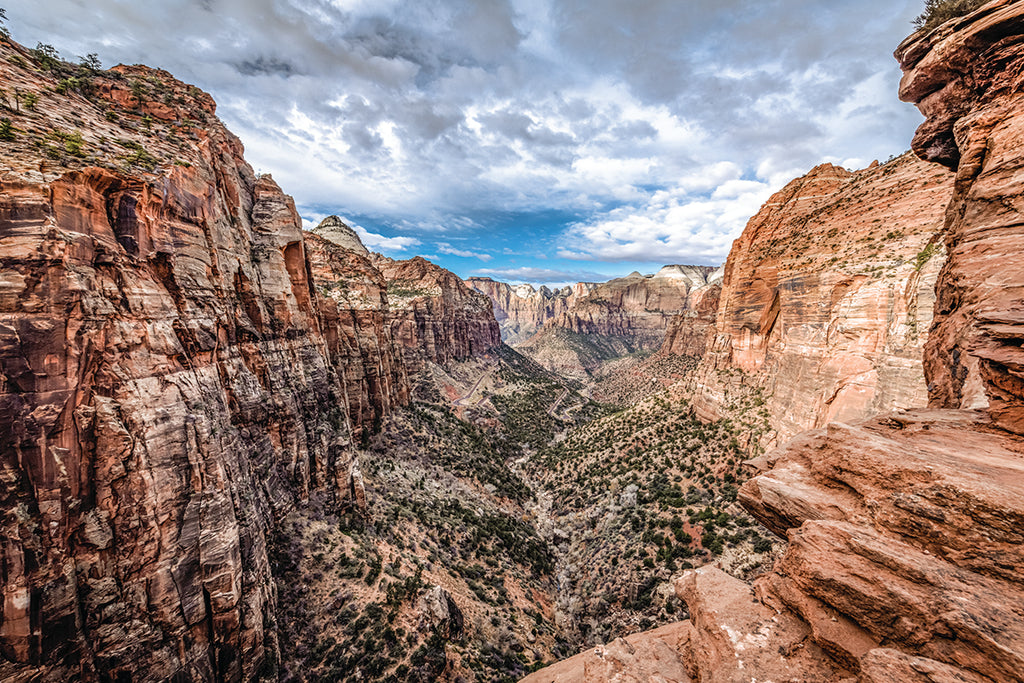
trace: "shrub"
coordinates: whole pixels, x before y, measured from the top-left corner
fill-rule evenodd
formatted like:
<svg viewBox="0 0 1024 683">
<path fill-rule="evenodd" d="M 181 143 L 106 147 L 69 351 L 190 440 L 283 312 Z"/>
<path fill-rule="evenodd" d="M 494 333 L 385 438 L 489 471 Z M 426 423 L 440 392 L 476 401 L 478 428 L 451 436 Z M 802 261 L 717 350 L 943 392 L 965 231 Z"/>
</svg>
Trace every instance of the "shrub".
<svg viewBox="0 0 1024 683">
<path fill-rule="evenodd" d="M 0 140 L 10 141 L 15 139 L 12 122 L 9 118 L 2 118 L 0 121 Z"/>
<path fill-rule="evenodd" d="M 32 56 L 42 69 L 47 70 L 52 70 L 58 67 L 60 63 L 60 59 L 59 52 L 52 45 L 46 44 L 40 42 L 35 49 L 31 51 Z"/>
<path fill-rule="evenodd" d="M 984 5 L 989 0 L 926 0 L 924 12 L 916 18 L 913 23 L 917 28 L 929 31 L 954 18 L 966 15 Z"/>
</svg>

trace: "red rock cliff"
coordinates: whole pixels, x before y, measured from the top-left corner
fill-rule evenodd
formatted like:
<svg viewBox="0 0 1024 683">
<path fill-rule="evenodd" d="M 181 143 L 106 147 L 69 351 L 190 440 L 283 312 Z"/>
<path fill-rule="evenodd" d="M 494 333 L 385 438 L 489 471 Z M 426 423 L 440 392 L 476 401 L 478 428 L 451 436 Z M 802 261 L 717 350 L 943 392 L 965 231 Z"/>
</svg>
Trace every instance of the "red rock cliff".
<svg viewBox="0 0 1024 683">
<path fill-rule="evenodd" d="M 547 321 L 564 313 L 578 300 L 585 296 L 598 285 L 591 283 L 579 283 L 553 291 L 543 286 L 538 289 L 529 284 L 515 286 L 485 278 L 468 278 L 466 284 L 490 298 L 493 305 L 495 317 L 500 326 L 503 340 L 511 346 L 527 339 L 540 329 Z"/>
<path fill-rule="evenodd" d="M 1018 2 L 991 2 L 970 17 L 950 22 L 927 35 L 914 34 L 896 52 L 905 73 L 899 93 L 902 99 L 916 103 L 928 119 L 916 133 L 913 145 L 917 154 L 956 170 L 955 192 L 946 214 L 948 260 L 939 276 L 935 326 L 925 352 L 933 406 L 987 409 L 1003 427 L 1024 434 L 1024 306 L 1024 268 L 1020 268 L 1020 246 L 1024 240 L 1024 203 L 1019 180 L 1024 163 L 1020 148 L 1024 136 L 1019 73 L 1024 60 L 1024 12 Z"/>
<path fill-rule="evenodd" d="M 1024 3 L 998 0 L 929 34 L 912 35 L 896 52 L 905 72 L 901 94 L 917 102 L 929 117 L 914 140 L 920 155 L 957 168 L 957 182 L 945 219 L 950 257 L 938 280 L 935 325 L 928 343 L 924 369 L 933 408 L 891 413 L 854 425 L 837 423 L 803 434 L 753 463 L 762 473 L 742 486 L 739 500 L 773 531 L 790 539 L 788 549 L 775 568 L 750 587 L 711 567 L 688 572 L 676 585 L 677 594 L 687 603 L 691 619 L 668 632 L 654 632 L 625 644 L 613 643 L 600 660 L 577 658 L 575 671 L 610 672 L 587 680 L 611 680 L 638 669 L 629 653 L 655 651 L 677 681 L 800 680 L 854 680 L 864 683 L 989 682 L 1024 681 L 1024 534 L 1024 440 L 1021 436 L 1017 312 L 1024 310 L 1024 242 L 1018 234 L 1024 218 L 1019 200 L 1024 153 L 1014 142 L 1024 122 L 1017 75 L 1024 71 Z"/>
<path fill-rule="evenodd" d="M 421 369 L 425 361 L 442 364 L 487 353 L 501 345 L 500 329 L 495 319 L 491 302 L 485 295 L 471 289 L 456 275 L 420 257 L 402 261 L 396 261 L 374 254 L 374 265 L 380 269 L 387 283 L 390 309 L 392 314 L 392 333 L 405 352 L 406 361 L 411 369 Z"/>
<path fill-rule="evenodd" d="M 74 680 L 250 679 L 276 659 L 275 594 L 267 548 L 276 515 L 317 489 L 343 502 L 350 488 L 350 438 L 406 398 L 408 389 L 384 320 L 383 281 L 371 265 L 303 236 L 293 203 L 268 176 L 257 178 L 244 161 L 241 143 L 213 117 L 213 99 L 162 72 L 134 66 L 80 77 L 90 83 L 89 95 L 54 92 L 62 73 L 37 70 L 28 51 L 6 44 L 0 47 L 0 80 L 8 92 L 34 93 L 39 103 L 13 115 L 15 140 L 5 142 L 0 184 L 0 552 L 0 680 Z M 360 291 L 359 302 L 320 290 L 342 280 Z"/>
<path fill-rule="evenodd" d="M 746 385 L 761 389 L 775 443 L 781 443 L 798 432 L 834 421 L 856 419 L 894 408 L 926 405 L 927 396 L 920 355 L 931 321 L 934 285 L 943 254 L 935 244 L 943 228 L 943 209 L 953 189 L 950 173 L 906 154 L 886 164 L 854 173 L 825 163 L 791 183 L 768 200 L 734 244 L 727 260 L 717 316 L 707 355 L 694 376 L 694 405 L 704 418 L 723 417 Z"/>
</svg>

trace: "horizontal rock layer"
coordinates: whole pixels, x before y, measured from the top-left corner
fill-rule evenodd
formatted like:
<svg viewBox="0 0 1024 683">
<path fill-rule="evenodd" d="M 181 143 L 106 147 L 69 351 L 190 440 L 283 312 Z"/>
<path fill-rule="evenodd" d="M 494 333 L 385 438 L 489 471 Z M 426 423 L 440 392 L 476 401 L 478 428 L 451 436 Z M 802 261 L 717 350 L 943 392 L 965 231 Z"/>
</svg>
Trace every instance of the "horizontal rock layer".
<svg viewBox="0 0 1024 683">
<path fill-rule="evenodd" d="M 4 87 L 37 94 L 37 108 L 14 115 L 15 141 L 6 143 L 0 182 L 0 554 L 0 680 L 244 680 L 276 661 L 275 597 L 267 546 L 276 516 L 316 490 L 342 504 L 351 492 L 351 438 L 408 399 L 408 384 L 400 353 L 391 339 L 383 278 L 364 257 L 304 235 L 294 205 L 269 176 L 257 177 L 244 161 L 241 143 L 216 120 L 211 97 L 158 71 L 132 66 L 88 77 L 95 87 L 94 99 L 54 93 L 57 75 L 32 68 L 32 54 L 17 45 L 3 44 L 0 74 Z M 38 147 L 66 135 L 72 119 L 82 136 L 80 146 L 57 149 L 41 160 Z"/>
<path fill-rule="evenodd" d="M 943 208 L 952 193 L 952 177 L 941 168 L 906 155 L 855 173 L 826 164 L 793 181 L 767 201 L 734 244 L 727 261 L 714 330 L 703 362 L 693 376 L 691 397 L 699 414 L 707 420 L 725 416 L 739 390 L 760 389 L 773 436 L 766 443 L 781 443 L 798 432 L 837 420 L 856 420 L 885 410 L 926 405 L 927 397 L 921 355 L 932 317 L 935 281 L 942 259 L 942 249 L 935 243 L 943 228 Z M 698 330 L 708 324 L 698 317 Z"/>
</svg>

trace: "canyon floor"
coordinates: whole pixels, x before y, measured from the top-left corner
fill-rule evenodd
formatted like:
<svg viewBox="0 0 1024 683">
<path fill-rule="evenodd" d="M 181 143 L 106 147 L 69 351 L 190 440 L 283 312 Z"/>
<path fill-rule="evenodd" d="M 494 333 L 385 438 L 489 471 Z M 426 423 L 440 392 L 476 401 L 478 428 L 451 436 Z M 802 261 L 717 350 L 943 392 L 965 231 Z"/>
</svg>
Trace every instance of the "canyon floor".
<svg viewBox="0 0 1024 683">
<path fill-rule="evenodd" d="M 705 424 L 670 390 L 694 364 L 682 358 L 650 364 L 629 357 L 601 378 L 601 387 L 645 381 L 649 391 L 604 404 L 586 397 L 595 387 L 555 375 L 507 346 L 488 357 L 426 368 L 414 384 L 412 405 L 391 415 L 357 453 L 363 489 L 345 514 L 330 513 L 314 498 L 291 513 L 277 535 L 273 552 L 282 617 L 282 679 L 375 679 L 393 676 L 418 680 L 516 680 L 539 667 L 625 635 L 687 618 L 686 607 L 674 594 L 672 581 L 686 569 L 714 562 L 735 576 L 749 579 L 764 571 L 779 554 L 779 540 L 744 513 L 735 500 L 745 476 L 741 465 L 764 424 L 753 401 L 737 408 L 735 417 Z"/>
</svg>

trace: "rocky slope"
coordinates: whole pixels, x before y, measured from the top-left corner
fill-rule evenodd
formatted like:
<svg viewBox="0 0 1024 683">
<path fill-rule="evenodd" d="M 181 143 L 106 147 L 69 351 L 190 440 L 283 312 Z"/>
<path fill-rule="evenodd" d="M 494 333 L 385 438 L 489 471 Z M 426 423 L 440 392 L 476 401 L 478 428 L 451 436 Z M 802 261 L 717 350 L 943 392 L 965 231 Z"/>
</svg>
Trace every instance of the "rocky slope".
<svg viewBox="0 0 1024 683">
<path fill-rule="evenodd" d="M 588 378 L 604 361 L 636 352 L 657 350 L 665 340 L 666 331 L 679 315 L 686 315 L 698 327 L 706 318 L 692 310 L 694 306 L 707 308 L 711 299 L 705 300 L 704 294 L 710 291 L 713 299 L 713 287 L 719 273 L 709 266 L 666 266 L 653 276 L 644 276 L 638 273 L 599 284 L 560 314 L 548 320 L 540 331 L 529 339 L 518 344 L 517 348 L 550 370 L 572 377 Z M 687 335 L 676 330 L 673 335 L 673 344 L 685 345 Z"/>
<path fill-rule="evenodd" d="M 891 413 L 854 425 L 838 423 L 806 433 L 752 463 L 761 473 L 740 489 L 740 502 L 766 525 L 789 538 L 787 553 L 751 588 L 710 566 L 689 572 L 676 583 L 677 594 L 688 604 L 690 620 L 669 634 L 657 632 L 603 649 L 602 672 L 585 680 L 628 680 L 636 668 L 631 653 L 658 648 L 669 680 L 736 681 L 756 676 L 758 680 L 957 681 L 1024 681 L 1024 576 L 1020 575 L 1024 489 L 1024 444 L 1016 417 L 1023 409 L 1016 358 L 1021 338 L 1012 313 L 1024 306 L 1020 239 L 1019 172 L 1024 156 L 1014 141 L 1024 123 L 1014 78 L 1024 66 L 1024 4 L 997 0 L 970 15 L 908 39 L 896 53 L 905 72 L 901 93 L 928 114 L 913 145 L 924 156 L 957 168 L 956 190 L 947 209 L 945 240 L 950 256 L 938 280 L 935 327 L 924 356 L 930 408 Z M 551 675 L 539 672 L 527 680 L 584 680 L 596 654 L 563 664 Z"/>
<path fill-rule="evenodd" d="M 19 92 L 18 107 L 10 100 L 14 139 L 5 141 L 0 177 L 0 425 L 0 513 L 3 525 L 0 678 L 7 680 L 133 679 L 250 679 L 277 661 L 276 592 L 267 553 L 276 517 L 315 493 L 341 506 L 356 491 L 350 448 L 352 437 L 407 400 L 408 384 L 385 319 L 384 281 L 365 258 L 303 235 L 293 203 L 268 176 L 256 177 L 243 158 L 242 144 L 217 121 L 210 96 L 146 67 L 119 67 L 103 74 L 46 59 L 15 45 L 1 45 L 0 76 L 6 93 Z"/>
<path fill-rule="evenodd" d="M 552 290 L 544 286 L 537 289 L 528 284 L 514 286 L 487 278 L 470 278 L 465 281 L 467 285 L 491 299 L 495 316 L 501 329 L 502 339 L 510 345 L 515 345 L 527 339 L 539 330 L 547 321 L 564 313 L 578 300 L 585 296 L 597 286 L 595 283 L 579 283 L 556 290 Z"/>
<path fill-rule="evenodd" d="M 780 443 L 799 432 L 835 420 L 853 420 L 891 409 L 925 405 L 927 397 L 920 356 L 931 323 L 935 281 L 944 256 L 939 237 L 943 229 L 943 209 L 952 192 L 952 178 L 946 170 L 908 155 L 855 173 L 825 163 L 788 185 L 766 203 L 735 242 L 726 265 L 719 306 L 707 352 L 693 379 L 693 404 L 704 419 L 723 418 L 739 397 L 756 387 L 764 396 L 763 407 L 774 429 L 765 442 Z M 708 325 L 698 316 L 698 332 Z"/>
<path fill-rule="evenodd" d="M 365 257 L 369 257 L 369 252 L 362 243 L 357 233 L 348 226 L 337 216 L 332 215 L 324 219 L 311 232 L 317 236 L 348 250 L 356 252 Z"/>
<path fill-rule="evenodd" d="M 395 339 L 403 348 L 408 366 L 413 370 L 421 369 L 426 361 L 442 364 L 487 353 L 499 347 L 502 343 L 499 327 L 494 317 L 490 300 L 470 288 L 454 274 L 420 257 L 398 261 L 374 254 L 373 262 L 387 280 L 392 332 Z"/>
</svg>

